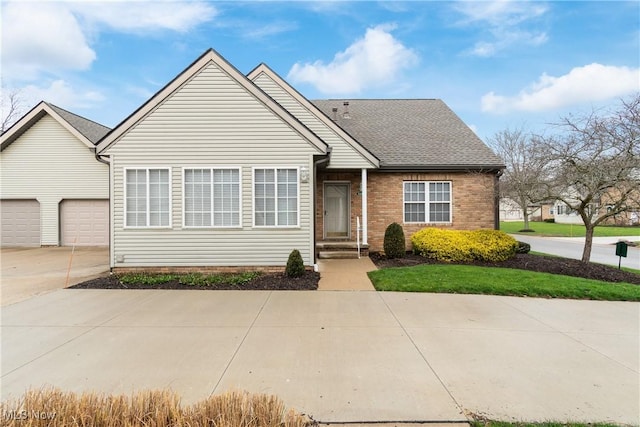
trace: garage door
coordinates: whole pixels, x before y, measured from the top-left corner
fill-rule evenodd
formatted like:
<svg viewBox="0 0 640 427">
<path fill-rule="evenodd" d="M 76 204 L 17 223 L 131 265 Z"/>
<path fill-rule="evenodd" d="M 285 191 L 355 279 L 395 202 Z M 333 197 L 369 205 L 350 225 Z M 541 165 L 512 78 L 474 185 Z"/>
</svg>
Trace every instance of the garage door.
<svg viewBox="0 0 640 427">
<path fill-rule="evenodd" d="M 0 207 L 1 239 L 1 246 L 40 246 L 40 208 L 38 200 L 0 200 Z"/>
<path fill-rule="evenodd" d="M 62 245 L 67 246 L 75 245 L 78 246 L 107 246 L 109 243 L 109 207 L 108 200 L 62 200 L 60 208 L 61 234 Z"/>
</svg>

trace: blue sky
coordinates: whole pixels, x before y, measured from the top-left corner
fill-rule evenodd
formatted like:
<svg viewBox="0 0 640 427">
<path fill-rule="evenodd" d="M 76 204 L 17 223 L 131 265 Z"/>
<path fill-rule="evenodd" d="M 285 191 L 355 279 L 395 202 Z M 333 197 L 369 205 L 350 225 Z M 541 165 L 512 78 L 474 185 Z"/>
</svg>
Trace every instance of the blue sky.
<svg viewBox="0 0 640 427">
<path fill-rule="evenodd" d="M 429 1 L 394 2 L 272 2 L 140 1 L 72 2 L 2 1 L 2 89 L 19 91 L 25 111 L 42 99 L 109 126 L 115 126 L 211 46 L 244 74 L 263 61 L 308 98 L 441 98 L 485 141 L 503 128 L 524 126 L 539 133 L 568 113 L 582 113 L 611 104 L 640 91 L 640 2 L 580 2 L 502 1 L 465 2 Z"/>
</svg>

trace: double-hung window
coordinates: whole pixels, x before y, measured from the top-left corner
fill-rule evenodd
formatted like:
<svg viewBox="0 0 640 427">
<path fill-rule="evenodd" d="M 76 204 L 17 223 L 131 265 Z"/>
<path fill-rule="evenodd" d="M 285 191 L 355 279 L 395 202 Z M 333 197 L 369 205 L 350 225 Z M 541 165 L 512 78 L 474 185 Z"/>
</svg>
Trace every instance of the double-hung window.
<svg viewBox="0 0 640 427">
<path fill-rule="evenodd" d="M 269 227 L 298 227 L 299 200 L 298 173 L 297 168 L 254 168 L 254 225 Z"/>
<path fill-rule="evenodd" d="M 193 169 L 184 169 L 184 204 L 184 210 L 183 215 L 185 227 L 239 227 L 241 215 L 241 197 L 240 170 L 225 168 L 195 168 Z"/>
<path fill-rule="evenodd" d="M 408 181 L 410 182 L 404 182 L 404 223 L 446 223 L 451 222 L 451 182 Z"/>
<path fill-rule="evenodd" d="M 125 187 L 126 191 L 125 210 L 125 227 L 170 227 L 170 168 L 146 168 L 144 169 L 125 169 Z"/>
</svg>

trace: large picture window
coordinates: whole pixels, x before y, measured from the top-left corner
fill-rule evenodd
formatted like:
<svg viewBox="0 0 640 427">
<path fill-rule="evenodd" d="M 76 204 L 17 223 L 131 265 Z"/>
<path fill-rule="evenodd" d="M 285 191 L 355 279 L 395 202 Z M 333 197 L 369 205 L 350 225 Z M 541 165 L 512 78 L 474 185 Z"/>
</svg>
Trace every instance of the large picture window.
<svg viewBox="0 0 640 427">
<path fill-rule="evenodd" d="M 413 181 L 409 182 L 404 182 L 404 223 L 434 223 L 451 222 L 451 182 L 444 182 Z"/>
<path fill-rule="evenodd" d="M 125 226 L 130 227 L 170 227 L 170 169 L 125 169 L 125 187 L 126 191 L 125 208 Z"/>
<path fill-rule="evenodd" d="M 254 222 L 255 226 L 291 227 L 298 226 L 298 208 L 299 202 L 298 179 L 298 169 L 272 168 L 256 168 L 254 171 Z"/>
<path fill-rule="evenodd" d="M 241 201 L 240 169 L 224 169 L 209 168 L 205 169 L 184 169 L 184 227 L 239 227 L 241 215 L 240 210 Z"/>
</svg>

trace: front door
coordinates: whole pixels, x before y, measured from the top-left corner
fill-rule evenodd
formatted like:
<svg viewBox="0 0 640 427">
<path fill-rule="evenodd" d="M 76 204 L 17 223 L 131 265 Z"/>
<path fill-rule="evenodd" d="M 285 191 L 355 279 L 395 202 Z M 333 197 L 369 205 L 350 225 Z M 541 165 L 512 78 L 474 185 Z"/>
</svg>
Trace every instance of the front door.
<svg viewBox="0 0 640 427">
<path fill-rule="evenodd" d="M 350 183 L 325 183 L 324 188 L 324 238 L 349 238 L 349 217 L 350 195 Z"/>
</svg>

